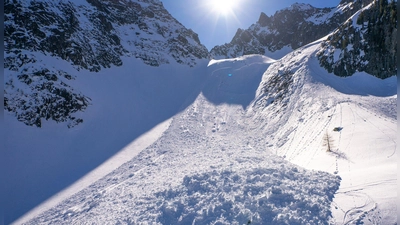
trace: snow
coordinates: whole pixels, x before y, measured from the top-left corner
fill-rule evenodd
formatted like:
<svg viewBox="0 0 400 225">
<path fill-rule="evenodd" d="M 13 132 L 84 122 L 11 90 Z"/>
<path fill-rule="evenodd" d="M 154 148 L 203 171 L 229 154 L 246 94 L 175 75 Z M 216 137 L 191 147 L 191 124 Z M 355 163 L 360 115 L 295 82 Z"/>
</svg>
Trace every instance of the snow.
<svg viewBox="0 0 400 225">
<path fill-rule="evenodd" d="M 6 137 L 6 147 L 11 150 L 5 155 L 6 165 L 10 172 L 5 179 L 10 184 L 5 191 L 11 194 L 5 200 L 9 207 L 6 213 L 6 220 L 21 214 L 65 188 L 104 162 L 141 135 L 163 121 L 167 120 L 185 107 L 189 102 L 191 93 L 197 92 L 192 86 L 201 82 L 200 72 L 176 64 L 172 64 L 166 67 L 161 66 L 156 68 L 144 65 L 139 59 L 125 58 L 124 64 L 131 66 L 105 69 L 100 73 L 92 73 L 85 71 L 77 71 L 67 62 L 54 58 L 37 55 L 48 65 L 57 65 L 65 71 L 75 75 L 79 74 L 78 78 L 68 83 L 78 90 L 81 90 L 92 99 L 91 105 L 85 112 L 77 115 L 84 120 L 83 124 L 68 130 L 65 124 L 45 123 L 41 129 L 25 126 L 7 112 L 5 116 L 5 125 L 9 131 Z"/>
<path fill-rule="evenodd" d="M 312 16 L 306 19 L 307 22 L 312 22 L 314 24 L 319 25 L 325 23 L 334 16 L 334 14 L 338 13 L 336 9 L 332 9 L 329 13 L 324 13 L 312 15 Z"/>
<path fill-rule="evenodd" d="M 171 120 L 166 120 L 140 136 L 125 147 L 123 149 L 93 170 L 68 187 L 53 196 L 37 207 L 30 211 L 29 216 L 30 217 L 38 216 L 40 213 L 50 209 L 51 208 L 56 206 L 60 202 L 77 193 L 85 188 L 89 187 L 90 185 L 106 175 L 116 169 L 122 164 L 128 161 L 135 156 L 141 151 L 147 147 L 160 137 L 165 130 L 169 127 Z M 19 220 L 15 221 L 14 224 L 18 224 L 22 222 L 28 218 L 24 217 Z"/>
<path fill-rule="evenodd" d="M 293 49 L 289 46 L 283 46 L 282 48 L 273 52 L 272 52 L 267 49 L 265 51 L 265 55 L 266 55 L 274 59 L 280 59 L 289 53 L 293 51 Z"/>
<path fill-rule="evenodd" d="M 352 2 L 349 3 L 339 4 L 337 8 L 338 10 L 338 12 L 343 12 L 347 9 L 345 8 L 351 8 L 354 3 Z"/>
<path fill-rule="evenodd" d="M 281 10 L 281 11 L 286 10 L 295 10 L 304 11 L 313 9 L 314 7 L 309 4 L 301 3 L 295 3 L 290 6 Z"/>
<path fill-rule="evenodd" d="M 306 21 L 311 22 L 318 25 L 324 23 L 334 16 L 336 14 L 341 14 L 348 8 L 352 8 L 354 3 L 355 2 L 351 2 L 349 3 L 339 4 L 336 8 L 332 8 L 332 9 L 329 13 L 317 14 L 313 15 L 306 20 Z M 365 10 L 371 7 L 373 3 L 370 3 L 362 9 L 353 15 L 350 19 L 353 20 L 353 27 L 361 27 L 356 23 L 357 19 L 357 18 L 362 10 Z"/>
<path fill-rule="evenodd" d="M 395 113 L 396 107 L 392 99 L 397 98 L 396 85 L 396 76 L 382 81 L 364 73 L 359 73 L 347 78 L 341 78 L 326 73 L 319 65 L 317 60 L 312 57 L 307 62 L 310 73 L 309 82 L 302 86 L 301 95 L 293 100 L 298 103 L 292 108 L 293 112 L 284 124 L 280 124 L 279 133 L 289 136 L 287 141 L 281 148 L 276 150 L 278 155 L 282 155 L 291 162 L 309 169 L 321 170 L 338 174 L 342 179 L 341 185 L 334 199 L 332 211 L 337 224 L 360 223 L 361 221 L 372 224 L 390 224 L 395 223 L 396 219 L 395 199 L 397 195 L 395 190 L 396 186 L 396 169 L 397 141 L 396 118 Z M 328 131 L 333 137 L 337 150 L 329 154 L 320 151 L 322 144 L 322 135 Z M 304 55 L 291 52 L 293 56 L 287 58 L 294 61 L 300 61 Z M 389 105 L 391 113 L 386 113 L 382 109 Z M 343 127 L 340 132 L 333 132 L 334 127 Z M 318 45 L 315 44 L 307 49 L 312 50 Z M 302 112 L 305 105 L 307 112 Z"/>
<path fill-rule="evenodd" d="M 97 74 L 81 71 L 74 82 L 74 87 L 92 98 L 92 104 L 81 116 L 85 122 L 71 129 L 62 128 L 60 124 L 45 125 L 40 129 L 24 126 L 6 113 L 7 147 L 13 150 L 8 157 L 15 165 L 7 165 L 16 177 L 5 179 L 16 188 L 7 191 L 18 197 L 16 204 L 29 203 L 25 210 L 38 206 L 15 223 L 40 224 L 135 224 L 144 222 L 154 224 L 246 224 L 250 221 L 255 224 L 326 224 L 394 224 L 396 220 L 396 176 L 397 160 L 396 77 L 381 80 L 364 73 L 356 73 L 353 77 L 341 78 L 328 73 L 320 67 L 315 55 L 321 42 L 315 42 L 288 54 L 279 60 L 273 60 L 267 57 L 255 55 L 233 59 L 205 61 L 193 69 L 174 64 L 157 67 L 144 66 L 140 60 L 126 58 L 123 67 L 106 69 Z M 274 93 L 265 93 L 264 88 L 276 76 L 283 76 L 285 71 L 291 71 L 289 86 L 280 91 L 281 99 Z M 324 133 L 332 135 L 334 150 L 327 152 L 323 142 Z M 38 203 L 70 185 L 71 186 L 50 200 L 46 207 Z M 107 160 L 100 170 L 89 172 Z M 46 197 L 38 199 L 34 195 L 37 191 Z M 140 145 L 142 133 L 147 141 Z M 166 120 L 153 131 L 143 134 Z M 342 127 L 341 131 L 332 131 L 336 127 Z M 68 174 L 74 174 L 68 179 L 64 178 Z M 22 164 L 26 168 L 17 170 Z"/>
<path fill-rule="evenodd" d="M 232 63 L 238 62 L 240 63 L 244 63 L 249 66 L 256 64 L 270 64 L 277 61 L 267 56 L 259 55 L 246 55 L 244 56 L 243 56 L 231 59 L 224 59 L 220 60 L 216 59 L 211 59 L 208 65 L 208 67 L 209 67 L 215 64 L 218 64 L 222 66 L 224 64 L 230 67 L 232 67 Z"/>
</svg>

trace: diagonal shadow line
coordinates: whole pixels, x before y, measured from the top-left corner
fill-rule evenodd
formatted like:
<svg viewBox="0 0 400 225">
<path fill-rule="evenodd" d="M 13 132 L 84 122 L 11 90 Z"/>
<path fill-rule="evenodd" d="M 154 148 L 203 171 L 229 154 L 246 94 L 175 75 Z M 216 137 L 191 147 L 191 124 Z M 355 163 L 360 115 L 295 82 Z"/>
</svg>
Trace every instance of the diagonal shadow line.
<svg viewBox="0 0 400 225">
<path fill-rule="evenodd" d="M 131 106 L 130 115 L 122 114 L 123 108 L 117 110 L 106 119 L 100 121 L 88 122 L 78 126 L 76 130 L 56 130 L 28 127 L 23 124 L 16 123 L 11 116 L 6 117 L 5 126 L 6 133 L 5 138 L 5 150 L 2 158 L 4 162 L 3 166 L 7 171 L 2 182 L 4 185 L 2 203 L 6 206 L 4 210 L 4 220 L 5 224 L 11 223 L 84 176 L 118 152 L 134 140 L 157 125 L 179 113 L 192 104 L 199 94 L 207 77 L 204 65 L 199 65 L 188 73 L 176 71 L 168 71 L 168 74 L 146 74 L 148 71 L 134 71 L 137 76 L 131 80 L 135 85 L 131 88 L 137 88 L 132 97 L 132 102 L 125 102 Z M 100 111 L 107 107 L 112 108 L 114 103 L 110 102 L 107 106 L 103 105 L 97 106 L 95 101 L 89 110 Z M 59 142 L 55 143 L 52 137 L 58 138 Z M 119 90 L 120 94 L 124 94 L 124 90 Z M 49 139 L 43 139 L 47 134 Z M 100 92 L 107 92 L 107 90 L 100 90 Z M 158 79 L 157 85 L 153 82 Z M 61 135 L 67 136 L 64 140 Z M 122 107 L 126 103 L 120 103 Z M 37 138 L 42 138 L 39 142 Z"/>
</svg>

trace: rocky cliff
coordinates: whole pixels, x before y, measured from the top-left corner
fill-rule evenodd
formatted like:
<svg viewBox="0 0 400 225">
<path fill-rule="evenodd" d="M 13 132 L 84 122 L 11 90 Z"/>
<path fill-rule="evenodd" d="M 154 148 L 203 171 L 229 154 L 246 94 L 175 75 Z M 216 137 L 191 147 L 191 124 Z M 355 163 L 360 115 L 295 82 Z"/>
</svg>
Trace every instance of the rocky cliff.
<svg viewBox="0 0 400 225">
<path fill-rule="evenodd" d="M 318 55 L 321 66 L 339 76 L 350 76 L 359 71 L 364 71 L 379 78 L 383 79 L 397 74 L 396 55 L 397 57 L 397 14 L 396 1 L 378 0 L 368 5 L 357 13 L 343 24 L 322 43 L 322 48 Z"/>
<path fill-rule="evenodd" d="M 13 114 L 22 122 L 29 125 L 40 127 L 43 119 L 67 123 L 69 128 L 83 121 L 72 114 L 86 109 L 90 104 L 90 98 L 71 86 L 71 81 L 75 79 L 80 70 L 85 70 L 97 72 L 105 68 L 116 66 L 122 66 L 124 57 L 136 58 L 151 66 L 157 66 L 174 62 L 192 67 L 196 65 L 197 60 L 209 57 L 208 50 L 201 44 L 197 34 L 186 28 L 170 15 L 159 0 L 97 0 L 57 1 L 35 0 L 31 1 L 15 0 L 6 0 L 4 4 L 4 33 L 5 53 L 4 57 L 5 85 L 5 109 Z M 52 59 L 59 59 L 73 65 L 75 72 L 66 72 L 61 65 L 45 65 L 45 60 Z"/>
</svg>

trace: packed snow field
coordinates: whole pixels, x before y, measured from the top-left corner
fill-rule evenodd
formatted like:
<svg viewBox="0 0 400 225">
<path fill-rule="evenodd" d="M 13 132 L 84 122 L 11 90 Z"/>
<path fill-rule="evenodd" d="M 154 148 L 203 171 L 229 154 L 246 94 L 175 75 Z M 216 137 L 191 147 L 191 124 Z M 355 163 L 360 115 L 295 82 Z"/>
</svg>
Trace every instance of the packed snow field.
<svg viewBox="0 0 400 225">
<path fill-rule="evenodd" d="M 256 55 L 226 60 L 215 60 L 178 74 L 190 77 L 190 87 L 177 93 L 169 89 L 165 79 L 158 75 L 163 69 L 147 69 L 149 75 L 141 85 L 132 86 L 136 78 L 131 78 L 129 69 L 116 68 L 111 75 L 109 69 L 102 74 L 81 79 L 93 85 L 87 94 L 91 96 L 93 106 L 88 108 L 88 116 L 82 115 L 85 122 L 56 140 L 64 139 L 77 140 L 74 132 L 92 131 L 94 138 L 103 144 L 117 146 L 129 137 L 124 135 L 122 141 L 115 132 L 131 132 L 135 129 L 127 126 L 134 121 L 130 117 L 137 107 L 147 106 L 151 116 L 166 119 L 172 117 L 169 127 L 158 133 L 160 138 L 153 137 L 148 145 L 127 159 L 115 159 L 114 164 L 123 164 L 81 190 L 71 191 L 69 196 L 53 200 L 49 207 L 27 215 L 15 223 L 39 224 L 308 224 L 395 224 L 397 220 L 396 200 L 397 196 L 396 183 L 397 154 L 396 77 L 380 80 L 362 72 L 347 78 L 340 78 L 328 73 L 320 67 L 315 55 L 318 50 L 319 41 L 290 53 L 279 60 Z M 108 85 L 140 95 L 132 101 L 124 93 L 103 92 Z M 169 105 L 170 99 L 181 98 L 187 98 L 183 105 Z M 151 106 L 140 101 L 143 97 L 154 101 Z M 44 137 L 52 129 L 44 127 L 44 131 L 37 138 Z M 111 116 L 116 116 L 122 120 L 104 121 Z M 327 151 L 326 134 L 330 137 L 330 147 Z M 165 99 L 159 99 L 158 91 L 164 94 Z M 105 103 L 114 102 L 118 97 L 117 106 Z M 30 132 L 15 128 L 14 132 Z M 152 121 L 153 126 L 163 121 Z M 180 86 L 170 83 L 176 90 Z M 100 120 L 107 124 L 96 125 Z M 56 127 L 60 125 L 47 124 Z"/>
</svg>

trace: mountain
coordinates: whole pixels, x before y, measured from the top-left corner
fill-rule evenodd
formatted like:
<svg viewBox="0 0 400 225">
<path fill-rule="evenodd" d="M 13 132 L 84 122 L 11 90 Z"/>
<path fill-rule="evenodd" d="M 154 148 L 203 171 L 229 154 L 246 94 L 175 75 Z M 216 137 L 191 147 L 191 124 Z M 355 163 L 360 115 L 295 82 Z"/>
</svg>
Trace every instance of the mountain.
<svg viewBox="0 0 400 225">
<path fill-rule="evenodd" d="M 323 48 L 318 55 L 321 65 L 330 72 L 340 76 L 351 76 L 357 71 L 363 71 L 382 79 L 393 76 L 397 73 L 396 60 L 397 43 L 396 39 L 397 29 L 397 14 L 396 1 L 381 0 L 371 1 L 348 1 L 343 1 L 335 8 L 316 8 L 308 4 L 297 3 L 276 13 L 270 17 L 262 13 L 257 23 L 244 30 L 239 28 L 231 42 L 223 45 L 214 47 L 210 52 L 212 58 L 230 58 L 250 54 L 261 54 L 275 58 L 279 58 L 298 48 L 328 35 L 328 39 L 322 43 Z"/>
<path fill-rule="evenodd" d="M 300 3 L 296 3 L 289 7 L 276 12 L 275 14 L 271 16 L 261 13 L 258 21 L 245 30 L 239 28 L 236 33 L 231 42 L 223 45 L 214 47 L 210 52 L 212 58 L 218 59 L 225 58 L 234 58 L 242 55 L 253 54 L 260 54 L 279 59 L 291 51 L 323 37 L 337 28 L 364 5 L 372 1 L 362 1 L 356 0 L 354 1 L 343 1 L 335 8 L 316 8 L 308 4 Z"/>
<path fill-rule="evenodd" d="M 80 70 L 88 70 L 94 72 L 114 66 L 123 66 L 123 57 L 137 58 L 147 65 L 158 66 L 175 62 L 193 67 L 201 59 L 207 59 L 209 54 L 207 49 L 200 43 L 198 35 L 191 30 L 187 29 L 167 12 L 160 1 L 156 0 L 130 1 L 126 0 L 118 1 L 93 0 L 83 1 L 65 1 L 57 2 L 37 0 L 33 1 L 25 1 L 7 0 L 4 4 L 5 61 L 4 66 L 6 71 L 5 84 L 5 109 L 15 115 L 19 121 L 32 126 L 41 127 L 43 120 L 52 120 L 67 123 L 67 126 L 72 127 L 82 122 L 81 118 L 74 116 L 77 112 L 85 111 L 91 103 L 91 98 L 75 88 L 71 84 Z M 43 56 L 50 58 L 59 58 L 74 66 L 75 70 L 66 72 L 61 65 L 50 64 L 40 60 Z"/>
<path fill-rule="evenodd" d="M 262 13 L 257 23 L 244 30 L 239 28 L 231 43 L 214 47 L 210 52 L 201 44 L 197 34 L 183 26 L 167 12 L 160 1 L 102 1 L 98 0 L 65 2 L 52 2 L 39 0 L 30 2 L 20 1 L 6 1 L 4 6 L 5 18 L 5 51 L 4 66 L 7 72 L 5 79 L 5 109 L 27 125 L 41 127 L 44 120 L 51 120 L 73 127 L 83 122 L 82 118 L 76 116 L 91 106 L 91 97 L 72 85 L 79 70 L 86 70 L 94 72 L 114 66 L 122 66 L 123 57 L 135 58 L 150 66 L 158 66 L 175 62 L 193 67 L 199 59 L 217 58 L 229 58 L 252 54 L 260 54 L 275 58 L 280 58 L 291 51 L 322 37 L 337 29 L 324 44 L 324 49 L 318 54 L 322 67 L 339 76 L 351 76 L 356 71 L 364 71 L 380 78 L 386 78 L 396 74 L 396 53 L 397 11 L 393 1 L 389 4 L 386 0 L 375 1 L 371 6 L 359 11 L 364 6 L 372 1 L 343 1 L 335 8 L 316 8 L 308 4 L 297 3 L 276 13 L 270 17 Z M 52 65 L 40 60 L 42 54 L 50 60 L 57 57 L 74 66 L 75 70 L 66 72 L 61 66 Z"/>
<path fill-rule="evenodd" d="M 358 12 L 344 23 L 334 32 L 328 36 L 327 40 L 322 43 L 323 48 L 318 54 L 321 66 L 336 75 L 344 77 L 353 75 L 357 71 L 364 71 L 379 78 L 384 79 L 397 74 L 396 54 L 397 50 L 397 10 L 395 1 L 388 2 L 387 0 L 379 0 L 372 3 Z"/>
<path fill-rule="evenodd" d="M 383 1 L 373 4 L 360 5 L 360 1 L 343 0 L 337 8 L 317 9 L 307 4 L 297 4 L 276 13 L 277 17 L 260 16 L 259 33 L 268 34 L 271 24 L 280 24 L 275 35 L 288 43 L 272 40 L 270 48 L 253 42 L 240 42 L 247 48 L 265 49 L 263 54 L 247 55 L 252 52 L 237 51 L 238 57 L 226 59 L 212 59 L 194 32 L 185 28 L 166 11 L 159 0 L 57 1 L 9 1 L 5 2 L 5 148 L 2 164 L 7 172 L 4 176 L 3 198 L 5 223 L 26 224 L 263 224 L 396 224 L 397 170 L 397 91 L 397 81 L 390 68 L 378 74 L 372 65 L 391 67 L 393 46 L 393 8 Z M 319 39 L 289 33 L 299 31 L 291 16 L 304 23 L 304 28 L 323 36 Z M 292 35 L 293 41 L 286 39 L 285 34 Z M 357 50 L 356 45 L 363 46 L 364 52 Z M 382 43 L 381 34 L 389 35 Z M 368 41 L 371 52 L 364 44 Z"/>
<path fill-rule="evenodd" d="M 107 1 L 97 0 L 66 2 L 53 2 L 36 0 L 28 2 L 22 1 L 5 1 L 5 49 L 8 54 L 18 49 L 23 49 L 35 52 L 44 52 L 61 58 L 73 64 L 79 69 L 87 69 L 91 71 L 98 71 L 102 68 L 122 65 L 121 56 L 130 56 L 141 59 L 145 64 L 156 66 L 174 61 L 192 66 L 196 64 L 195 60 L 209 57 L 206 49 L 200 42 L 196 33 L 187 29 L 169 14 L 159 0 L 130 1 Z"/>
</svg>

